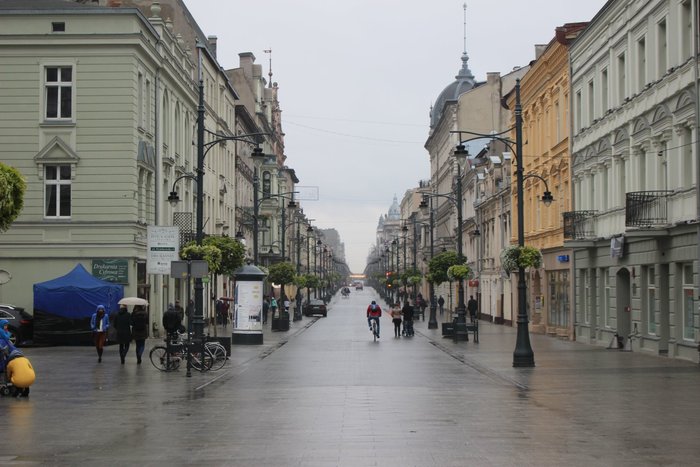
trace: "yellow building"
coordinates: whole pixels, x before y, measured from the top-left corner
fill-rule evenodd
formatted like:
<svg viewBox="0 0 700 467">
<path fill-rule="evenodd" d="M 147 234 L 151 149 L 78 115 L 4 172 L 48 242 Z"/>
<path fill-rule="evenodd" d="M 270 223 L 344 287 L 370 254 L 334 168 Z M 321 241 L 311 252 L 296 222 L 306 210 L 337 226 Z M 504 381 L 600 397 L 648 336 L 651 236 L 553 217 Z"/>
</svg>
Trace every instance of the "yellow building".
<svg viewBox="0 0 700 467">
<path fill-rule="evenodd" d="M 573 256 L 570 249 L 564 248 L 564 229 L 562 213 L 569 211 L 571 206 L 569 143 L 569 79 L 568 48 L 570 43 L 587 23 L 570 23 L 557 28 L 554 39 L 545 46 L 537 46 L 537 58 L 521 81 L 521 101 L 523 121 L 522 160 L 525 178 L 523 188 L 525 245 L 536 247 L 542 251 L 543 261 L 541 268 L 528 270 L 528 305 L 531 331 L 573 339 L 573 305 L 570 300 L 573 295 L 572 266 Z M 514 215 L 512 243 L 517 243 L 518 219 Z M 542 201 L 542 196 L 547 191 L 551 192 L 554 200 L 549 206 Z M 515 94 L 511 93 L 508 98 L 508 108 L 515 109 Z M 517 204 L 517 190 L 512 189 L 512 206 Z M 516 171 L 512 170 L 512 184 L 516 187 Z M 518 298 L 513 295 L 514 306 Z"/>
</svg>

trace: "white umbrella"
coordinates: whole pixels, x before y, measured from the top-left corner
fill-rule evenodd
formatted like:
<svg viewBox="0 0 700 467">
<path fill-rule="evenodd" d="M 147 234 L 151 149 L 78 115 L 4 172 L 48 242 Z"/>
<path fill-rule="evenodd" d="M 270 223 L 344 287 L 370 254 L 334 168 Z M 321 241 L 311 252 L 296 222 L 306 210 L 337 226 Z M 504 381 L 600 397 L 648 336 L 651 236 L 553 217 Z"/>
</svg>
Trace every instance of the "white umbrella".
<svg viewBox="0 0 700 467">
<path fill-rule="evenodd" d="M 126 297 L 119 300 L 118 304 L 121 305 L 139 305 L 146 306 L 148 305 L 148 301 L 142 298 L 136 297 Z"/>
</svg>

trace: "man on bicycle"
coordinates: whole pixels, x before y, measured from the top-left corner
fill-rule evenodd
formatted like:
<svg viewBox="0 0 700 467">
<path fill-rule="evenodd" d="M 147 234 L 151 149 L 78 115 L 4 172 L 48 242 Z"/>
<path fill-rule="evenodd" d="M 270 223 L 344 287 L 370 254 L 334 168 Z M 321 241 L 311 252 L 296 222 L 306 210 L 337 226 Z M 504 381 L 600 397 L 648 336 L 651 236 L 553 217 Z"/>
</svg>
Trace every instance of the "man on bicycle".
<svg viewBox="0 0 700 467">
<path fill-rule="evenodd" d="M 376 321 L 377 329 L 377 338 L 379 338 L 380 328 L 380 323 L 379 319 L 381 316 L 382 311 L 379 305 L 373 300 L 367 309 L 367 317 L 369 328 L 371 332 L 373 331 L 372 326 L 372 320 Z"/>
</svg>

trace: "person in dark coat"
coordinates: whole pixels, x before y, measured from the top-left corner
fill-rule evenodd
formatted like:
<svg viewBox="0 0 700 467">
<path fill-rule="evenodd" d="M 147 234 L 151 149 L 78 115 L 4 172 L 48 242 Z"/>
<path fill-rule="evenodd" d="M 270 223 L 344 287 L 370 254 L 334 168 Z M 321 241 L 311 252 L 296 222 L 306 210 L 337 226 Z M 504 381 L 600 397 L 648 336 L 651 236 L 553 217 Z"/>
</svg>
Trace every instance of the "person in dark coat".
<svg viewBox="0 0 700 467">
<path fill-rule="evenodd" d="M 164 313 L 162 318 L 162 322 L 163 326 L 167 333 L 168 339 L 173 340 L 176 336 L 178 331 L 182 330 L 184 331 L 182 324 L 181 315 L 175 308 L 171 303 L 168 307 Z"/>
<path fill-rule="evenodd" d="M 117 334 L 117 341 L 119 345 L 119 353 L 121 361 L 121 365 L 125 363 L 125 358 L 128 352 L 132 338 L 131 325 L 131 316 L 126 306 L 122 305 L 119 310 L 115 318 L 114 324 Z"/>
<path fill-rule="evenodd" d="M 136 345 L 137 364 L 141 365 L 142 357 L 145 347 L 145 342 L 148 337 L 149 318 L 147 312 L 144 307 L 136 304 L 131 315 L 132 331 L 132 335 Z"/>
<path fill-rule="evenodd" d="M 471 321 L 471 323 L 475 321 L 478 309 L 478 303 L 476 299 L 474 299 L 473 295 L 470 295 L 470 298 L 467 304 L 467 310 L 468 310 Z"/>
</svg>

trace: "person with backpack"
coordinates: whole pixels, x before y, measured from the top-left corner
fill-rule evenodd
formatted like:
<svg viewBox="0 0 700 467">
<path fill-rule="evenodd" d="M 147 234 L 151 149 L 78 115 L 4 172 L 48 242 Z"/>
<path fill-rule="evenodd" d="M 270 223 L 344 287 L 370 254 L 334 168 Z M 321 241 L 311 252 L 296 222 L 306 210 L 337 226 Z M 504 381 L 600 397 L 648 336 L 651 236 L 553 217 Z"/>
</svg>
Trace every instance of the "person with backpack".
<svg viewBox="0 0 700 467">
<path fill-rule="evenodd" d="M 148 336 L 149 318 L 148 313 L 143 305 L 135 305 L 131 315 L 132 325 L 132 333 L 136 346 L 137 365 L 140 365 L 142 361 L 142 357 L 145 347 L 145 342 Z"/>
<path fill-rule="evenodd" d="M 372 333 L 372 320 L 375 320 L 377 327 L 377 338 L 379 338 L 380 330 L 380 319 L 382 311 L 379 305 L 373 300 L 367 309 L 367 319 L 370 331 Z"/>
</svg>

